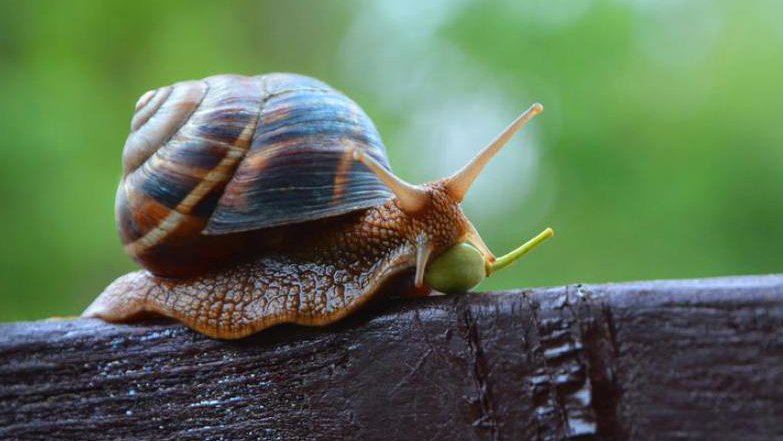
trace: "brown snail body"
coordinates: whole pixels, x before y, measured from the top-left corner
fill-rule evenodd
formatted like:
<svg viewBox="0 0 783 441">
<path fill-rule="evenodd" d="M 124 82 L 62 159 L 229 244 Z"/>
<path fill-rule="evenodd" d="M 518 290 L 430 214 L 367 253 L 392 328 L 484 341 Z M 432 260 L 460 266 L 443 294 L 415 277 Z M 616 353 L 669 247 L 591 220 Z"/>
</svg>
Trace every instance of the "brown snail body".
<svg viewBox="0 0 783 441">
<path fill-rule="evenodd" d="M 222 75 L 154 90 L 140 97 L 123 154 L 124 170 L 116 201 L 118 228 L 127 253 L 147 269 L 117 278 L 83 314 L 111 321 L 128 321 L 149 314 L 160 314 L 178 319 L 199 332 L 217 338 L 239 338 L 282 322 L 321 326 L 338 320 L 366 303 L 394 280 L 407 277 L 421 294 L 428 292 L 430 285 L 443 290 L 464 290 L 511 262 L 551 235 L 551 229 L 509 255 L 496 260 L 460 208 L 460 202 L 483 166 L 528 119 L 542 110 L 535 104 L 464 168 L 450 177 L 420 187 L 405 183 L 390 172 L 381 140 L 371 121 L 353 101 L 317 80 L 293 74 L 272 74 L 255 77 Z M 429 274 L 428 267 L 454 266 L 450 262 L 475 262 L 448 274 Z"/>
</svg>

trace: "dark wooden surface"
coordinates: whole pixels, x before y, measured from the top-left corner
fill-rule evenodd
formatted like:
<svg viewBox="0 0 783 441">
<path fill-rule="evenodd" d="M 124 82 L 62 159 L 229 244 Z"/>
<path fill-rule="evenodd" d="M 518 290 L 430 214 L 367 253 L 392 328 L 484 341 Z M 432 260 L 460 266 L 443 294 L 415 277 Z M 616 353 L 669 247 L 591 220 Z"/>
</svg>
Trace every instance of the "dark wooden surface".
<svg viewBox="0 0 783 441">
<path fill-rule="evenodd" d="M 0 324 L 0 439 L 347 439 L 626 440 L 783 440 L 783 275 L 567 287 L 386 302 L 329 329 L 281 327 L 238 342 L 213 341 L 170 322 L 128 326 L 107 325 L 96 320 Z"/>
</svg>

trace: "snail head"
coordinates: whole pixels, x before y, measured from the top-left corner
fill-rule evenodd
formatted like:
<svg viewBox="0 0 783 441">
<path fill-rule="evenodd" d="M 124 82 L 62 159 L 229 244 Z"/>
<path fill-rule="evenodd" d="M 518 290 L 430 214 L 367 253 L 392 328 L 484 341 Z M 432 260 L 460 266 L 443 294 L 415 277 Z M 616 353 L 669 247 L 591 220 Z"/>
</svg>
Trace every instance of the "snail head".
<svg viewBox="0 0 783 441">
<path fill-rule="evenodd" d="M 552 237 L 554 233 L 551 228 L 547 228 L 536 236 L 510 252 L 500 257 L 495 257 L 471 223 L 465 219 L 464 231 L 460 239 L 431 260 L 432 245 L 425 236 L 418 236 L 416 243 L 417 250 L 415 283 L 418 288 L 425 284 L 439 291 L 450 293 L 466 291 L 472 289 L 487 277 L 513 263 L 546 240 Z M 462 202 L 473 183 L 486 165 L 529 120 L 543 111 L 543 105 L 536 103 L 526 110 L 464 166 L 453 174 L 447 177 L 429 184 L 415 185 L 405 182 L 368 155 L 357 149 L 353 149 L 353 157 L 369 168 L 395 195 L 398 207 L 407 214 L 415 216 L 426 210 L 434 191 L 443 192 L 457 205 Z"/>
</svg>

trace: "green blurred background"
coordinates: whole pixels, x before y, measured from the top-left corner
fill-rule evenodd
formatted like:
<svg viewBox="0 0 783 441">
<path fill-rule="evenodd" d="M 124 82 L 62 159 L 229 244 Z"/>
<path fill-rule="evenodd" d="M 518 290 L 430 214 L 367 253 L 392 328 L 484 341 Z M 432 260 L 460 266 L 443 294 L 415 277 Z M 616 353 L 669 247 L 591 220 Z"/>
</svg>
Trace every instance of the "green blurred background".
<svg viewBox="0 0 783 441">
<path fill-rule="evenodd" d="M 136 267 L 123 253 L 114 228 L 113 199 L 120 172 L 120 156 L 135 101 L 147 89 L 177 81 L 226 72 L 250 74 L 288 70 L 315 76 L 344 91 L 366 109 L 382 133 L 396 173 L 416 182 L 438 178 L 456 169 L 530 103 L 540 100 L 547 108 L 482 175 L 464 207 L 495 252 L 502 253 L 551 224 L 557 237 L 514 267 L 485 282 L 482 289 L 558 284 L 783 272 L 783 3 L 776 1 L 496 1 L 186 1 L 0 1 L 0 258 L 0 320 L 22 320 L 79 313 L 112 279 Z"/>
</svg>

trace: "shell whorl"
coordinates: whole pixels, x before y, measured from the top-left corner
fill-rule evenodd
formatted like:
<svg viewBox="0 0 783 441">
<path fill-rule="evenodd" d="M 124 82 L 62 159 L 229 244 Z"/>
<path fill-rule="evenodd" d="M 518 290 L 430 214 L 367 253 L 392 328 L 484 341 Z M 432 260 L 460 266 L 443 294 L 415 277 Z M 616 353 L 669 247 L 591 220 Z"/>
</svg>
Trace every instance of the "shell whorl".
<svg viewBox="0 0 783 441">
<path fill-rule="evenodd" d="M 219 75 L 196 81 L 181 82 L 145 93 L 137 102 L 130 133 L 123 151 L 123 176 L 117 193 L 116 211 L 120 235 L 127 253 L 156 274 L 176 276 L 203 269 L 233 253 L 230 238 L 216 237 L 335 215 L 376 204 L 388 198 L 390 193 L 369 172 L 354 164 L 344 165 L 349 145 L 358 145 L 386 165 L 384 148 L 371 121 L 354 102 L 319 81 L 294 74 L 271 74 L 260 76 Z"/>
</svg>

